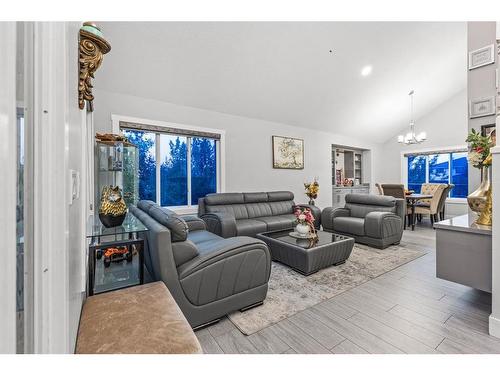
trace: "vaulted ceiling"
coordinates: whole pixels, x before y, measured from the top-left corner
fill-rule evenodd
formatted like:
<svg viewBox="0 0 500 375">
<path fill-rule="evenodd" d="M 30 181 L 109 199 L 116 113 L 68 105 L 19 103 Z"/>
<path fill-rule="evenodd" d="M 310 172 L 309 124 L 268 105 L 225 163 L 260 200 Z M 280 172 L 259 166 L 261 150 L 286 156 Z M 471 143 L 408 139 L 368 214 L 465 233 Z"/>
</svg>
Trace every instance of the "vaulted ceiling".
<svg viewBox="0 0 500 375">
<path fill-rule="evenodd" d="M 104 22 L 99 24 L 113 47 L 97 76 L 96 87 L 105 90 L 149 98 L 226 113 L 321 130 L 383 142 L 400 130 L 409 120 L 409 90 L 415 89 L 416 118 L 421 117 L 466 87 L 466 24 L 458 22 L 246 22 Z M 368 65 L 372 66 L 372 74 L 363 77 L 360 70 Z"/>
</svg>

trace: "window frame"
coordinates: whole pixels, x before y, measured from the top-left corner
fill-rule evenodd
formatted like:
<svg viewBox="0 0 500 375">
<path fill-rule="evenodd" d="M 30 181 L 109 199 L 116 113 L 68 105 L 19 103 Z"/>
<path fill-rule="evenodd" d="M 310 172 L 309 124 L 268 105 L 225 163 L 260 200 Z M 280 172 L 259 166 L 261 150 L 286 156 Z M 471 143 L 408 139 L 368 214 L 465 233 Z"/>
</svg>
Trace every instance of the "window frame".
<svg viewBox="0 0 500 375">
<path fill-rule="evenodd" d="M 148 119 L 144 119 L 127 116 L 111 114 L 113 134 L 120 134 L 122 131 L 120 126 L 120 122 L 127 122 L 155 126 L 161 128 L 174 128 L 180 130 L 204 133 L 212 133 L 221 136 L 216 141 L 216 156 L 217 160 L 216 167 L 216 181 L 217 193 L 225 192 L 225 130 L 201 127 L 191 125 L 168 122 Z M 191 202 L 191 139 L 198 137 L 193 135 L 185 135 L 187 144 L 187 164 L 188 204 L 180 206 L 168 206 L 168 208 L 178 213 L 196 213 L 198 208 L 197 202 Z M 156 162 L 156 200 L 159 205 L 161 201 L 160 176 L 161 164 Z M 156 155 L 159 155 L 160 141 L 160 133 L 156 131 L 155 138 Z M 169 134 L 166 130 L 164 134 Z M 140 128 L 136 130 L 142 131 Z"/>
<path fill-rule="evenodd" d="M 453 146 L 433 148 L 416 150 L 409 150 L 401 151 L 401 183 L 407 186 L 408 184 L 408 158 L 407 154 L 432 154 L 445 153 L 449 154 L 461 152 L 467 152 L 467 145 L 459 145 L 457 146 Z M 462 198 L 452 197 L 449 194 L 445 201 L 448 203 L 458 203 L 462 204 L 467 203 L 467 197 Z M 426 161 L 426 178 L 425 183 L 428 183 L 429 179 L 429 159 L 427 156 Z M 451 169 L 452 163 L 450 154 L 449 169 L 449 179 L 451 179 Z"/>
</svg>

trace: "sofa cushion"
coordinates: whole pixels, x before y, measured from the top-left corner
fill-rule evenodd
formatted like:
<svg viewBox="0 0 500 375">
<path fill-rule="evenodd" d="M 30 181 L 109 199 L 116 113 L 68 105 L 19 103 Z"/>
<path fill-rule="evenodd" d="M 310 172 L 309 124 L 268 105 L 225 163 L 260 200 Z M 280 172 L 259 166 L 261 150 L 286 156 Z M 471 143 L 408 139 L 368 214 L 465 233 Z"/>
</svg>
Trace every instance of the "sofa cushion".
<svg viewBox="0 0 500 375">
<path fill-rule="evenodd" d="M 296 217 L 292 214 L 290 215 L 282 215 L 276 216 L 262 217 L 256 218 L 256 220 L 265 222 L 267 226 L 267 230 L 270 231 L 289 229 L 292 229 L 296 223 Z"/>
<path fill-rule="evenodd" d="M 366 205 L 346 203 L 345 208 L 349 209 L 351 217 L 364 218 L 368 213 L 373 212 L 389 212 L 396 213 L 396 206 L 391 207 L 385 206 Z"/>
<path fill-rule="evenodd" d="M 272 211 L 270 206 L 267 202 L 265 203 L 247 203 L 246 206 L 248 214 L 248 218 L 255 218 L 267 216 L 271 216 L 272 215 Z"/>
<path fill-rule="evenodd" d="M 364 225 L 364 219 L 355 217 L 335 217 L 333 220 L 333 229 L 335 232 L 339 232 L 361 236 L 365 236 Z"/>
<path fill-rule="evenodd" d="M 236 223 L 237 232 L 237 236 L 254 236 L 258 233 L 260 233 L 268 231 L 267 226 L 265 222 L 254 219 L 246 219 L 242 220 L 237 220 Z"/>
<path fill-rule="evenodd" d="M 205 196 L 205 204 L 213 206 L 218 205 L 242 204 L 245 202 L 243 193 L 212 193 Z"/>
<path fill-rule="evenodd" d="M 221 237 L 211 232 L 204 230 L 205 231 L 201 231 L 189 232 L 187 238 L 187 239 L 191 241 L 196 245 L 197 245 L 203 242 L 211 241 L 219 239 L 221 239 Z"/>
<path fill-rule="evenodd" d="M 293 193 L 289 191 L 276 191 L 274 192 L 269 192 L 267 193 L 269 202 L 284 201 L 293 201 L 294 197 Z"/>
<path fill-rule="evenodd" d="M 157 206 L 149 208 L 148 214 L 152 217 L 158 222 L 166 227 L 170 230 L 172 242 L 183 241 L 187 240 L 188 227 L 185 221 L 172 211 L 166 208 Z"/>
<path fill-rule="evenodd" d="M 270 202 L 269 204 L 273 216 L 280 215 L 293 214 L 293 210 L 294 202 L 291 200 L 287 201 L 282 201 Z"/>
<path fill-rule="evenodd" d="M 369 194 L 347 194 L 345 198 L 345 203 L 350 203 L 366 205 L 386 206 L 390 207 L 395 205 L 396 198 L 389 196 L 385 196 Z"/>
<path fill-rule="evenodd" d="M 193 242 L 189 240 L 178 242 L 172 243 L 172 250 L 176 267 L 178 267 L 183 264 L 199 255 L 197 248 Z"/>
<path fill-rule="evenodd" d="M 253 193 L 243 193 L 245 203 L 253 203 L 268 202 L 268 197 L 267 193 L 263 192 L 257 192 Z"/>
<path fill-rule="evenodd" d="M 149 200 L 142 200 L 138 202 L 137 207 L 144 211 L 144 212 L 148 213 L 150 208 L 155 207 L 159 207 L 159 206 L 156 202 Z"/>
<path fill-rule="evenodd" d="M 188 226 L 189 232 L 196 231 L 201 231 L 206 230 L 206 225 L 204 221 L 198 217 L 194 215 L 182 215 L 181 218 L 185 221 Z"/>
<path fill-rule="evenodd" d="M 248 219 L 248 213 L 247 208 L 245 204 L 231 204 L 227 205 L 222 205 L 206 206 L 206 213 L 213 213 L 220 212 L 227 213 L 233 216 L 236 220 L 243 219 Z"/>
</svg>

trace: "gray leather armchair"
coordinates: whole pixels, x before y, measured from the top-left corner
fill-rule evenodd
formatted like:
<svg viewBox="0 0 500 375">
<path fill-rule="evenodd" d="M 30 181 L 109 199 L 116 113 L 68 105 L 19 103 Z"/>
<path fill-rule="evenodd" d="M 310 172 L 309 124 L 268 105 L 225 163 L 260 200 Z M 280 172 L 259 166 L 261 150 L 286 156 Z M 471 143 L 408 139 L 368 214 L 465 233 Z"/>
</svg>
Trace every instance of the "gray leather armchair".
<svg viewBox="0 0 500 375">
<path fill-rule="evenodd" d="M 145 239 L 145 265 L 154 281 L 163 280 L 192 327 L 196 328 L 213 322 L 230 312 L 255 306 L 261 304 L 266 297 L 271 269 L 271 256 L 267 245 L 258 239 L 246 237 L 223 238 L 206 230 L 206 223 L 195 216 L 181 216 L 150 201 L 140 201 L 137 206 L 131 206 L 130 211 L 150 230 L 141 234 Z"/>
<path fill-rule="evenodd" d="M 210 194 L 198 200 L 198 216 L 204 220 L 209 231 L 225 238 L 237 236 L 255 236 L 259 233 L 278 230 L 291 229 L 296 225 L 296 219 L 293 213 L 296 207 L 302 207 L 309 208 L 315 218 L 315 225 L 319 230 L 321 219 L 321 211 L 318 207 L 306 204 L 294 204 L 294 193 L 287 191 L 277 191 L 273 192 L 241 193 L 222 193 Z"/>
<path fill-rule="evenodd" d="M 359 194 L 347 194 L 345 207 L 335 209 L 331 207 L 324 209 L 322 213 L 322 219 L 323 230 L 346 235 L 352 237 L 358 242 L 380 248 L 385 248 L 393 244 L 398 244 L 402 238 L 405 209 L 405 200 L 386 196 Z"/>
</svg>

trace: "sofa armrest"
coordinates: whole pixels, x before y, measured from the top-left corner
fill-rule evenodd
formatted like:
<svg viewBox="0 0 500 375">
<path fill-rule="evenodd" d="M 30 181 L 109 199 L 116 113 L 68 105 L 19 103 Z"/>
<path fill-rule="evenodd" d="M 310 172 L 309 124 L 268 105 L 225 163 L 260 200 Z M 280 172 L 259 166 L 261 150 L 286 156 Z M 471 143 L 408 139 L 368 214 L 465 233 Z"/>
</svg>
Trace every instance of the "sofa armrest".
<svg viewBox="0 0 500 375">
<path fill-rule="evenodd" d="M 404 222 L 404 219 L 407 213 L 407 210 L 406 199 L 398 198 L 396 200 L 396 215 L 398 215 Z"/>
<path fill-rule="evenodd" d="M 181 215 L 180 217 L 185 221 L 188 227 L 189 231 L 190 232 L 202 230 L 206 230 L 206 224 L 204 223 L 206 222 L 194 215 Z"/>
<path fill-rule="evenodd" d="M 203 254 L 184 264 L 177 269 L 181 286 L 184 294 L 191 304 L 198 306 L 223 300 L 230 296 L 246 292 L 256 288 L 262 288 L 267 290 L 267 285 L 271 271 L 271 254 L 266 244 L 260 240 L 248 237 L 241 236 L 219 240 L 206 245 Z M 226 309 L 231 310 L 231 305 Z"/>
<path fill-rule="evenodd" d="M 236 221 L 233 215 L 227 213 L 221 212 L 215 212 L 213 213 L 207 213 L 203 214 L 200 218 L 206 223 L 207 230 L 213 233 L 225 238 L 234 237 L 237 235 L 236 225 Z"/>
<path fill-rule="evenodd" d="M 400 216 L 390 212 L 380 212 L 377 211 L 368 213 L 365 217 L 365 225 L 364 223 L 365 234 L 370 237 L 377 238 L 384 238 L 392 236 L 399 234 L 402 234 L 403 228 L 403 221 Z"/>
<path fill-rule="evenodd" d="M 349 217 L 350 215 L 350 210 L 346 208 L 339 208 L 327 207 L 322 211 L 321 216 L 321 223 L 324 229 L 331 230 L 333 230 L 333 221 L 335 217 Z"/>
<path fill-rule="evenodd" d="M 263 257 L 263 266 L 268 280 L 271 270 L 271 255 L 268 247 L 262 240 L 244 236 L 240 236 L 224 239 L 222 239 L 218 242 L 211 245 L 214 249 L 209 251 L 206 251 L 201 255 L 182 265 L 178 268 L 179 279 L 182 280 L 190 275 L 221 261 L 225 261 L 230 258 L 240 254 L 245 254 L 251 251 L 258 251 Z M 228 264 L 228 269 L 232 266 Z M 257 272 L 254 268 L 251 269 Z"/>
<path fill-rule="evenodd" d="M 297 208 L 306 208 L 310 210 L 315 220 L 314 225 L 316 229 L 319 229 L 321 224 L 321 213 L 322 215 L 321 209 L 316 206 L 308 204 L 298 204 L 294 206 L 294 210 Z"/>
</svg>

